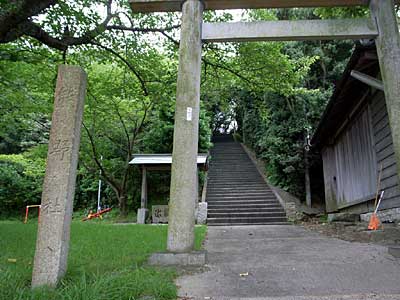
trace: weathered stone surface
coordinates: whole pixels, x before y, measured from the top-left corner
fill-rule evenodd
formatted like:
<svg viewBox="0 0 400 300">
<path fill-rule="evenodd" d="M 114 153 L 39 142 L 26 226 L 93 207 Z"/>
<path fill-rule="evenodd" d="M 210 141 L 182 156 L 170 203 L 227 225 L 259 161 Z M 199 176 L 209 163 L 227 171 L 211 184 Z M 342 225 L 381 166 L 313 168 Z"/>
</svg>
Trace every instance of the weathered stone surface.
<svg viewBox="0 0 400 300">
<path fill-rule="evenodd" d="M 207 255 L 207 251 L 191 251 L 193 252 L 181 253 L 155 253 L 150 256 L 149 261 L 149 265 L 170 266 L 201 266 L 206 263 Z"/>
<path fill-rule="evenodd" d="M 201 53 L 201 30 L 203 6 L 199 0 L 188 0 L 182 6 L 182 17 L 179 66 L 178 75 L 173 150 L 170 193 L 168 239 L 167 247 L 169 252 L 189 252 L 193 250 L 194 242 L 195 206 L 198 197 L 197 184 L 197 165 L 200 95 Z"/>
<path fill-rule="evenodd" d="M 139 208 L 137 214 L 137 224 L 144 224 L 146 223 L 146 219 L 148 214 L 148 209 L 143 208 Z"/>
<path fill-rule="evenodd" d="M 374 23 L 369 19 L 341 19 L 337 20 L 293 20 L 254 22 L 224 22 L 203 23 L 202 39 L 206 42 L 235 42 L 258 41 L 281 41 L 304 40 L 325 40 L 348 39 L 373 39 L 378 35 L 378 31 Z"/>
<path fill-rule="evenodd" d="M 399 228 L 393 228 L 387 227 L 384 223 L 382 229 L 377 230 L 373 231 L 367 231 L 363 232 L 369 239 L 370 242 L 375 243 L 381 243 L 388 244 L 399 243 L 400 241 L 400 232 Z"/>
<path fill-rule="evenodd" d="M 390 209 L 379 211 L 377 213 L 378 218 L 383 222 L 400 222 L 400 208 L 392 208 L 394 209 Z M 362 214 L 360 215 L 361 221 L 368 222 L 369 222 L 372 214 L 372 212 L 370 213 Z"/>
<path fill-rule="evenodd" d="M 358 214 L 344 213 L 331 213 L 333 214 L 328 214 L 328 222 L 358 222 L 360 221 L 360 217 Z"/>
<path fill-rule="evenodd" d="M 400 71 L 400 37 L 396 14 L 393 0 L 370 0 L 370 6 L 372 15 L 375 19 L 378 27 L 379 35 L 376 39 L 376 43 L 382 79 L 384 86 L 385 99 L 389 117 L 389 121 L 393 140 L 393 144 L 397 165 L 398 174 L 400 174 Z"/>
<path fill-rule="evenodd" d="M 41 206 L 41 213 L 34 262 L 32 282 L 33 287 L 44 285 L 54 286 L 66 271 L 70 234 L 70 223 L 71 223 L 79 148 L 81 127 L 86 89 L 86 74 L 80 67 L 74 66 L 60 65 L 58 71 L 58 75 L 55 96 L 54 111 L 52 117 L 52 124 L 50 136 L 45 179 L 44 178 Z"/>
<path fill-rule="evenodd" d="M 168 205 L 153 205 L 152 208 L 152 223 L 168 223 L 169 215 L 169 209 Z"/>
<path fill-rule="evenodd" d="M 205 9 L 210 10 L 239 9 L 248 9 L 271 8 L 283 8 L 306 7 L 321 7 L 344 6 L 366 5 L 367 1 L 365 0 L 261 0 L 231 0 L 227 1 L 215 0 L 205 0 Z M 140 12 L 144 13 L 151 12 L 160 12 L 181 11 L 183 0 L 129 0 L 133 12 Z"/>
<path fill-rule="evenodd" d="M 397 294 L 392 299 L 400 299 L 400 266 L 388 252 L 387 247 L 370 244 L 352 243 L 333 238 L 329 238 L 314 232 L 308 231 L 297 226 L 284 226 L 209 226 L 205 248 L 208 252 L 207 272 L 185 274 L 177 279 L 176 283 L 179 287 L 178 296 L 191 299 L 222 299 L 251 300 L 273 299 L 298 300 L 300 295 L 304 296 L 304 300 L 338 299 L 352 299 L 357 300 L 374 299 L 365 297 L 359 294 L 374 293 L 376 300 L 386 299 L 380 295 Z M 354 295 L 349 298 L 343 295 Z"/>
<path fill-rule="evenodd" d="M 206 224 L 207 220 L 207 216 L 208 206 L 207 202 L 201 202 L 198 204 L 197 213 L 197 224 Z"/>
<path fill-rule="evenodd" d="M 388 249 L 389 254 L 390 254 L 395 257 L 398 258 L 400 258 L 400 246 L 396 245 L 398 246 L 389 246 Z"/>
<path fill-rule="evenodd" d="M 324 213 L 324 209 L 321 207 L 318 208 L 314 207 L 309 207 L 301 203 L 301 202 L 298 198 L 284 190 L 270 184 L 264 172 L 266 165 L 264 161 L 256 157 L 255 153 L 244 144 L 242 143 L 241 145 L 252 161 L 257 168 L 257 169 L 264 180 L 271 189 L 281 205 L 282 205 L 285 211 L 288 221 L 296 223 L 301 221 L 311 216 L 318 215 Z"/>
</svg>

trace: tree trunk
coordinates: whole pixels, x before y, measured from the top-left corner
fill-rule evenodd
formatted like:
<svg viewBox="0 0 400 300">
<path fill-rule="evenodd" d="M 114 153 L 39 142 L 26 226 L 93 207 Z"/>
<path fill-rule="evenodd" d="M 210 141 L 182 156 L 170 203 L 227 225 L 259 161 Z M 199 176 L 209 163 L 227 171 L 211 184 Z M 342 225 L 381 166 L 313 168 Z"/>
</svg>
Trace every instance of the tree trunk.
<svg viewBox="0 0 400 300">
<path fill-rule="evenodd" d="M 123 193 L 118 195 L 119 206 L 120 212 L 120 216 L 127 216 L 128 214 L 127 197 L 125 193 Z"/>
</svg>

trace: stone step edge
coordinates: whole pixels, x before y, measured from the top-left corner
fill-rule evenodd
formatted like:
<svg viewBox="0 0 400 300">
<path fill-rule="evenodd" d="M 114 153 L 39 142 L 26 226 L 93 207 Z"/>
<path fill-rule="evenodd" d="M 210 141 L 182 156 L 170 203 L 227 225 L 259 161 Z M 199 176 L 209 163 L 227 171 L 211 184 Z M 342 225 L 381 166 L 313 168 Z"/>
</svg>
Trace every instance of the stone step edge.
<svg viewBox="0 0 400 300">
<path fill-rule="evenodd" d="M 207 225 L 212 226 L 245 226 L 264 225 L 266 226 L 271 225 L 269 226 L 278 225 L 286 225 L 290 226 L 293 225 L 292 223 L 288 222 L 275 222 L 269 223 L 269 222 L 251 223 L 244 222 L 242 223 L 211 223 Z"/>
</svg>

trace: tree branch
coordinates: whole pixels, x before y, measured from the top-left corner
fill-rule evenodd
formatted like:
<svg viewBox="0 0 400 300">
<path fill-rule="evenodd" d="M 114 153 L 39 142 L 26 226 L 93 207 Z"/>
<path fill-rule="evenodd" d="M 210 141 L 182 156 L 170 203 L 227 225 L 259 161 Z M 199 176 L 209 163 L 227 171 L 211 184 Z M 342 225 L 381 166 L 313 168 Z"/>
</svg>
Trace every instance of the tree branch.
<svg viewBox="0 0 400 300">
<path fill-rule="evenodd" d="M 109 52 L 120 59 L 120 60 L 124 62 L 128 67 L 135 75 L 139 81 L 141 85 L 142 90 L 144 94 L 144 96 L 148 96 L 149 94 L 147 87 L 144 80 L 141 75 L 134 67 L 129 61 L 120 54 L 114 50 L 105 46 L 102 45 L 96 42 L 94 42 L 90 43 Z"/>
<path fill-rule="evenodd" d="M 162 28 L 143 28 L 133 27 L 129 27 L 122 25 L 110 25 L 106 26 L 107 31 L 108 30 L 117 30 L 134 32 L 149 33 L 153 32 L 154 33 L 162 33 L 166 31 L 170 31 L 174 29 L 180 28 L 180 25 L 176 25 L 168 27 Z"/>
<path fill-rule="evenodd" d="M 35 16 L 41 12 L 45 9 L 57 3 L 57 0 L 10 0 L 12 1 L 5 1 L 10 3 L 6 4 L 2 4 L 2 11 L 0 14 L 0 42 L 4 41 L 9 40 L 10 36 L 20 36 L 24 33 L 18 32 L 19 26 L 23 23 L 27 22 L 30 17 Z"/>
<path fill-rule="evenodd" d="M 94 161 L 98 167 L 102 172 L 102 175 L 107 182 L 114 188 L 119 191 L 119 187 L 117 181 L 108 174 L 104 168 L 102 164 L 98 158 L 98 154 L 97 151 L 93 137 L 90 132 L 86 125 L 83 122 L 82 125 L 86 132 L 88 136 L 92 151 L 93 156 L 92 157 Z"/>
<path fill-rule="evenodd" d="M 221 64 L 214 63 L 210 61 L 205 59 L 206 58 L 202 58 L 202 61 L 207 65 L 213 66 L 213 67 L 222 69 L 227 71 L 238 77 L 243 80 L 250 84 L 252 84 L 252 81 L 249 79 L 240 74 L 239 72 Z"/>
<path fill-rule="evenodd" d="M 30 20 L 29 18 L 38 14 L 45 8 L 49 7 L 57 2 L 57 0 L 13 0 L 20 4 L 8 13 L 0 14 L 0 43 L 6 43 L 14 41 L 24 35 L 31 37 L 52 48 L 62 51 L 66 51 L 71 46 L 78 46 L 93 43 L 95 38 L 108 30 L 117 30 L 135 32 L 146 33 L 159 32 L 172 42 L 176 43 L 178 42 L 164 32 L 179 28 L 181 25 L 177 25 L 164 28 L 147 28 L 129 27 L 122 25 L 109 25 L 110 21 L 118 15 L 112 13 L 111 8 L 112 0 L 107 0 L 107 14 L 104 20 L 92 30 L 89 30 L 79 37 L 75 37 L 66 35 L 60 38 L 54 37 L 46 31 L 39 25 Z"/>
</svg>

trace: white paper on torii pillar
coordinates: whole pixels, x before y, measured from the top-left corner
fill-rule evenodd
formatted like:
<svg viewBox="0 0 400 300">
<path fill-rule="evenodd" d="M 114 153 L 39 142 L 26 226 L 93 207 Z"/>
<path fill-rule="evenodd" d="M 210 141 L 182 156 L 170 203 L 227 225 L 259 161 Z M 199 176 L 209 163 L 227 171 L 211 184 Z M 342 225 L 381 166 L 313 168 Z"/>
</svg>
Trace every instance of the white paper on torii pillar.
<svg viewBox="0 0 400 300">
<path fill-rule="evenodd" d="M 192 117 L 193 111 L 192 107 L 187 107 L 187 111 L 186 120 L 188 121 L 192 121 Z"/>
</svg>

